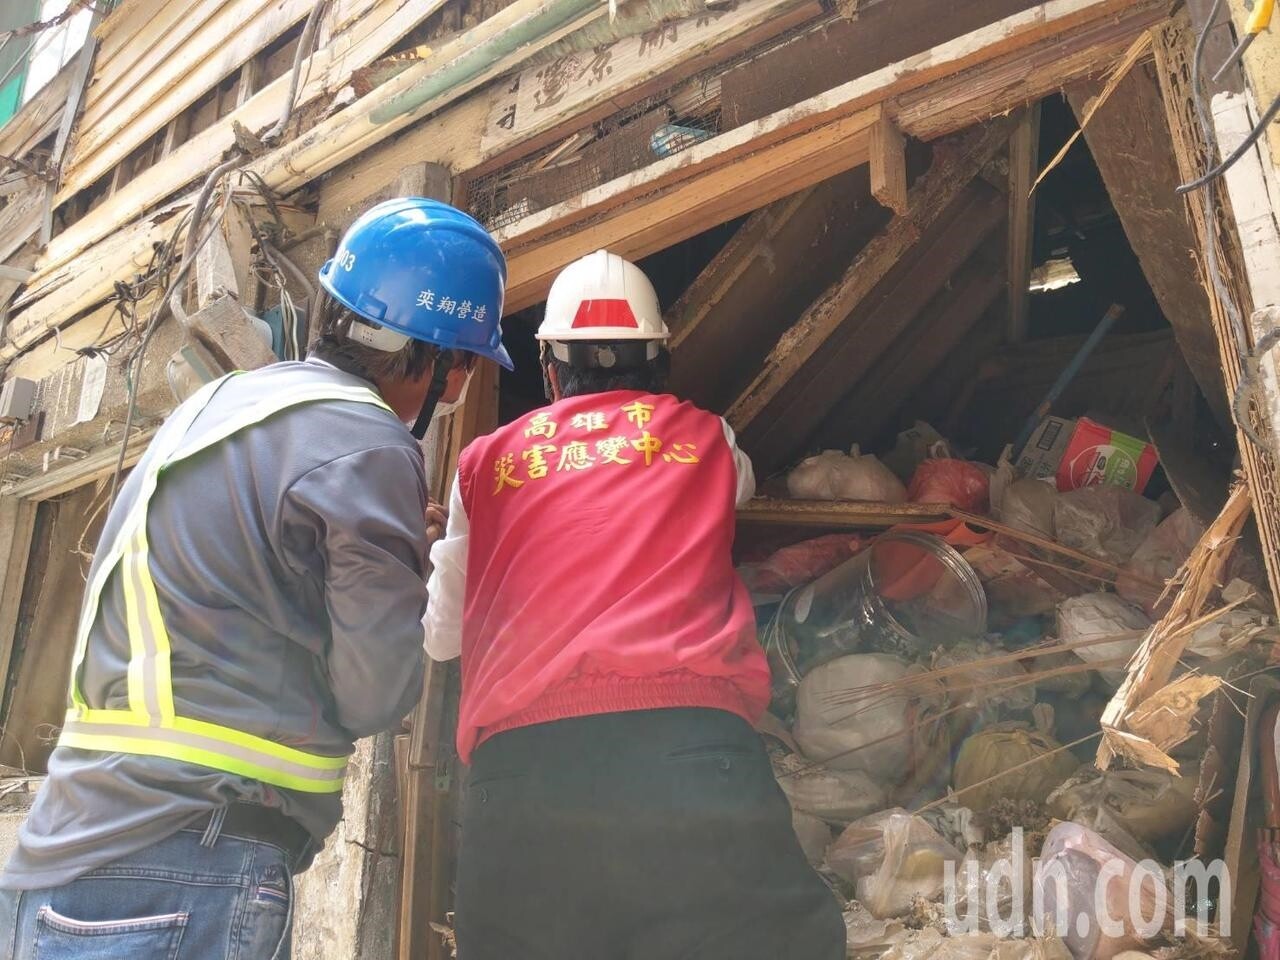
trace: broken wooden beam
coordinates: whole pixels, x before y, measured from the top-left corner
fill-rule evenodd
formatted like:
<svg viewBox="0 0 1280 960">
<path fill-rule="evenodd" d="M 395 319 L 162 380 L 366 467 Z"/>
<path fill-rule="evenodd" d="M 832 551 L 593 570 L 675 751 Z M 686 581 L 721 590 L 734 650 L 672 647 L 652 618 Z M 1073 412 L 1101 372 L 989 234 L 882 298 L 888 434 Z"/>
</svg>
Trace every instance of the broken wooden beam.
<svg viewBox="0 0 1280 960">
<path fill-rule="evenodd" d="M 869 173 L 865 165 L 824 181 L 815 187 L 769 205 L 751 215 L 702 272 L 668 314 L 675 335 L 670 387 L 677 393 L 711 410 L 725 410 L 746 386 L 800 306 L 819 296 L 840 274 L 846 265 L 829 251 L 858 249 L 886 223 L 889 213 L 870 196 Z"/>
<path fill-rule="evenodd" d="M 882 113 L 880 119 L 872 129 L 870 145 L 870 165 L 871 191 L 877 201 L 897 214 L 905 214 L 907 210 L 907 182 L 905 140 L 901 132 L 890 117 Z"/>
<path fill-rule="evenodd" d="M 665 320 L 671 333 L 668 348 L 673 351 L 693 335 L 724 298 L 752 268 L 757 268 L 777 233 L 787 225 L 813 196 L 814 188 L 807 188 L 759 209 L 752 213 L 732 237 L 665 313 Z"/>
<path fill-rule="evenodd" d="M 858 380 L 826 417 L 817 442 L 825 449 L 847 449 L 854 440 L 867 446 L 896 423 L 895 417 L 922 384 L 949 360 L 957 346 L 966 339 L 1005 289 L 1003 246 L 994 235 L 913 320 L 905 331 L 881 354 L 872 370 Z"/>
</svg>

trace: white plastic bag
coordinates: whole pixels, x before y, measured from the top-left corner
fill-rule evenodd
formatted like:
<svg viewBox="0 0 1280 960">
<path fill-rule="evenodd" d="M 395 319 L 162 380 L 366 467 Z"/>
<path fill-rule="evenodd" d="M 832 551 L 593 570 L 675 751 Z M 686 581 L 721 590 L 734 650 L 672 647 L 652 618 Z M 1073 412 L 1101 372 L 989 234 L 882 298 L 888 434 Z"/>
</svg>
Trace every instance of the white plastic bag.
<svg viewBox="0 0 1280 960">
<path fill-rule="evenodd" d="M 1003 523 L 1014 528 L 1049 538 L 1054 537 L 1054 519 L 1055 505 L 1059 495 L 1052 480 L 1026 478 L 1012 481 L 1004 488 L 998 507 L 993 507 L 996 518 Z"/>
<path fill-rule="evenodd" d="M 1104 678 L 1115 686 L 1124 680 L 1126 663 L 1139 646 L 1145 633 L 1151 626 L 1151 621 L 1142 610 L 1115 594 L 1107 593 L 1090 593 L 1067 599 L 1058 606 L 1058 639 L 1063 643 L 1079 644 L 1072 651 L 1082 660 L 1091 664 L 1107 664 L 1098 668 Z"/>
<path fill-rule="evenodd" d="M 1163 521 L 1146 537 L 1125 566 L 1125 572 L 1116 580 L 1116 590 L 1125 599 L 1143 608 L 1149 616 L 1156 616 L 1156 603 L 1162 592 L 1162 584 L 1174 575 L 1206 530 L 1205 526 L 1184 508 L 1180 508 Z"/>
<path fill-rule="evenodd" d="M 906 489 L 900 480 L 873 455 L 860 455 L 858 446 L 854 446 L 850 455 L 830 450 L 804 460 L 787 475 L 788 492 L 793 498 L 819 500 L 853 500 L 901 503 L 907 501 Z"/>
<path fill-rule="evenodd" d="M 887 802 L 885 791 L 862 770 L 835 770 L 795 754 L 773 758 L 774 775 L 795 810 L 841 826 L 872 812 L 883 808 Z"/>
<path fill-rule="evenodd" d="M 797 712 L 792 734 L 806 757 L 825 763 L 834 770 L 860 770 L 885 787 L 895 786 L 927 767 L 945 761 L 950 745 L 940 733 L 941 724 L 924 722 L 943 707 L 942 685 L 928 679 L 904 687 L 899 683 L 912 669 L 904 660 L 885 654 L 854 654 L 830 661 L 813 669 L 802 679 L 797 694 Z"/>
<path fill-rule="evenodd" d="M 1177 776 L 1165 770 L 1152 769 L 1099 771 L 1096 767 L 1085 767 L 1059 786 L 1048 798 L 1046 807 L 1053 816 L 1080 824 L 1097 832 L 1121 848 L 1125 847 L 1125 837 L 1130 837 L 1146 845 L 1180 839 L 1193 824 L 1199 811 L 1193 797 L 1199 778 L 1193 764 Z"/>
<path fill-rule="evenodd" d="M 915 896 L 931 901 L 942 893 L 945 877 L 945 862 L 960 863 L 962 855 L 921 818 L 910 814 L 901 808 L 893 808 L 862 819 L 850 825 L 828 849 L 826 861 L 832 872 L 855 884 L 857 898 L 876 918 L 900 917 L 910 911 Z"/>
<path fill-rule="evenodd" d="M 1119 564 L 1129 560 L 1160 520 L 1160 508 L 1158 504 L 1124 487 L 1102 484 L 1058 494 L 1054 502 L 1054 533 L 1058 542 L 1098 558 Z"/>
</svg>

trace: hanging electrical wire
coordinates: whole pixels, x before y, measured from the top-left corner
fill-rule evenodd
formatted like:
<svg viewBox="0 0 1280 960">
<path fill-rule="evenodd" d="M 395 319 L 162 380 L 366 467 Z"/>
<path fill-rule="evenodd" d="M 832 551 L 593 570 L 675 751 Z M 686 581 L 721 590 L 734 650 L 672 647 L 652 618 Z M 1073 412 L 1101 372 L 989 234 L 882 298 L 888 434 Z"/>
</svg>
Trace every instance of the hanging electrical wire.
<svg viewBox="0 0 1280 960">
<path fill-rule="evenodd" d="M 184 223 L 186 227 L 186 240 L 181 264 L 176 274 L 168 281 L 151 312 L 138 345 L 126 362 L 127 398 L 125 418 L 116 465 L 113 472 L 108 503 L 114 502 L 127 453 L 129 439 L 136 411 L 136 396 L 147 349 L 155 333 L 169 312 L 182 309 L 177 302 L 199 251 L 221 224 L 226 207 L 214 218 L 208 230 L 201 230 L 210 197 L 218 181 L 239 163 L 243 163 L 247 157 L 239 156 L 222 164 L 210 174 L 200 192 L 188 218 L 180 221 L 167 245 L 162 265 L 162 273 L 166 275 L 173 258 Z"/>
<path fill-rule="evenodd" d="M 219 227 L 233 198 L 230 185 L 222 189 L 221 208 L 207 230 L 203 229 L 207 207 L 219 183 L 231 173 L 246 164 L 254 154 L 239 140 L 254 141 L 259 148 L 269 146 L 285 132 L 295 109 L 303 66 L 315 48 L 319 18 L 329 0 L 318 0 L 308 17 L 301 34 L 291 70 L 289 92 L 279 122 L 260 138 L 256 138 L 242 127 L 237 127 L 238 144 L 230 157 L 220 164 L 209 174 L 196 197 L 186 221 L 186 240 L 179 269 L 170 280 L 168 276 L 184 223 L 180 220 L 165 251 L 160 275 L 165 278 L 161 293 L 146 322 L 138 345 L 126 365 L 127 405 L 119 452 L 112 478 L 108 503 L 113 503 L 124 467 L 136 408 L 136 396 L 147 349 L 159 326 L 170 312 L 181 319 L 185 317 L 181 302 L 183 288 L 199 251 Z M 263 196 L 277 221 L 282 223 L 272 194 L 260 177 L 252 173 L 248 178 Z"/>
</svg>

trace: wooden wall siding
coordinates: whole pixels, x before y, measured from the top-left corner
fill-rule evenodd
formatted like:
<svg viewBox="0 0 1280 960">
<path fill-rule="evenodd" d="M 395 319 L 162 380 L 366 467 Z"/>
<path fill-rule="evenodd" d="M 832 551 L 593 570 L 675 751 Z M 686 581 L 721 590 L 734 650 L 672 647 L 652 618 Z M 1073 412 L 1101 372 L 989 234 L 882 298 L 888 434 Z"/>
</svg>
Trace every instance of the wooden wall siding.
<svg viewBox="0 0 1280 960">
<path fill-rule="evenodd" d="M 58 199 L 61 203 L 103 176 L 141 144 L 234 75 L 236 70 L 306 18 L 313 0 L 280 0 L 266 5 L 260 0 L 233 0 L 181 43 L 176 37 L 153 36 L 149 23 L 114 57 L 99 59 L 79 133 Z M 304 68 L 298 104 L 307 103 L 346 84 L 354 72 L 383 54 L 427 16 L 440 7 L 445 0 L 349 0 L 331 7 L 322 22 L 322 45 Z M 216 163 L 216 156 L 232 144 L 231 122 L 237 120 L 258 133 L 278 119 L 288 87 L 287 69 L 247 100 L 216 105 L 211 117 L 193 127 L 192 149 L 182 151 L 185 160 L 172 163 L 173 173 L 158 180 L 155 188 L 135 192 L 112 211 L 114 216 L 140 213 L 151 203 Z M 171 8 L 183 8 L 183 4 L 147 0 L 138 7 L 161 7 L 156 19 L 163 24 Z M 184 177 L 175 184 L 174 173 Z"/>
<path fill-rule="evenodd" d="M 88 561 L 79 551 L 93 551 L 106 511 L 100 507 L 108 491 L 89 484 L 59 502 L 42 504 L 40 509 L 52 511 L 52 523 L 42 539 L 46 547 L 45 561 L 29 568 L 21 603 L 2 725 L 5 735 L 0 745 L 0 763 L 35 770 L 43 769 L 53 747 L 52 732 L 60 727 L 65 715 L 65 700 L 80 604 L 67 601 L 83 592 Z"/>
<path fill-rule="evenodd" d="M 773 125 L 761 120 L 730 134 L 764 137 L 761 146 L 804 127 L 829 137 L 856 112 L 886 98 L 912 122 L 899 124 L 908 134 L 962 128 L 982 117 L 1006 110 L 1020 98 L 1038 98 L 1065 81 L 1102 70 L 1112 49 L 1122 53 L 1135 34 L 1163 17 L 1163 8 L 1149 0 L 1054 0 L 840 87 L 791 109 Z M 291 191 L 355 156 L 364 172 L 387 157 L 370 151 L 434 109 L 449 106 L 401 139 L 397 148 L 449 163 L 458 174 L 529 148 L 519 138 L 489 153 L 479 146 L 488 122 L 488 97 L 463 97 L 473 83 L 386 124 L 370 125 L 369 111 L 388 94 L 411 87 L 469 45 L 525 16 L 534 4 L 521 0 L 455 42 L 446 42 L 436 53 L 366 97 L 321 122 L 308 133 L 259 159 L 253 166 L 276 190 Z M 67 270 L 80 271 L 78 252 L 128 219 L 112 208 L 119 193 L 83 221 L 56 238 L 19 306 L 26 312 L 16 317 L 0 357 L 13 357 L 97 302 Z M 516 225 L 509 238 L 529 257 L 512 268 L 529 269 L 520 299 L 538 296 L 556 269 L 581 251 L 564 246 L 545 259 L 538 250 L 556 213 Z M 105 280 L 124 276 L 149 256 L 151 238 L 145 226 L 124 240 L 118 232 L 91 254 Z M 126 187 L 121 194 L 157 182 L 176 165 L 188 173 L 210 168 L 197 154 L 184 156 L 181 165 L 176 151 L 167 161 Z M 983 65 L 993 62 L 1002 79 L 999 92 L 974 101 L 969 94 L 973 87 L 985 87 Z M 637 78 L 611 78 L 600 98 L 582 109 L 606 109 L 609 96 L 625 95 Z M 558 130 L 574 131 L 572 116 L 549 117 L 542 134 L 552 138 Z M 499 63 L 476 84 L 509 70 L 528 52 L 516 52 Z M 1024 69 L 1027 57 L 1067 64 L 1066 70 Z M 682 62 L 645 66 L 650 80 L 681 68 Z M 624 229 L 634 232 L 644 227 L 635 216 Z M 91 230 L 79 229 L 92 218 L 104 218 Z M 239 109 L 247 110 L 264 95 L 260 94 Z M 600 212 L 614 206 L 606 196 Z"/>
<path fill-rule="evenodd" d="M 12 157 L 24 158 L 26 153 L 56 132 L 75 69 L 74 60 L 62 68 L 59 73 L 13 116 L 0 127 L 0 154 Z"/>
</svg>

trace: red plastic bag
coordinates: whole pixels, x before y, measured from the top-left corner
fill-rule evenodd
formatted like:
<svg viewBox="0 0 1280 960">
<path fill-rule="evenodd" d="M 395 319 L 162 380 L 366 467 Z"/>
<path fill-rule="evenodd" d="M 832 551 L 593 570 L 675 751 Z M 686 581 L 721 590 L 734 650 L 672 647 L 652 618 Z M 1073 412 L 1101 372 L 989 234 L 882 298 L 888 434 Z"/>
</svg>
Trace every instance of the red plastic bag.
<svg viewBox="0 0 1280 960">
<path fill-rule="evenodd" d="M 988 510 L 990 478 L 987 472 L 972 462 L 955 459 L 935 459 L 923 461 L 915 471 L 908 489 L 908 501 L 920 503 L 948 503 L 960 509 L 972 512 L 984 513 Z"/>
<path fill-rule="evenodd" d="M 846 533 L 826 535 L 781 548 L 761 562 L 744 564 L 737 569 L 749 591 L 755 594 L 784 593 L 791 588 L 811 582 L 855 555 L 866 544 L 866 539 L 856 535 Z"/>
</svg>

